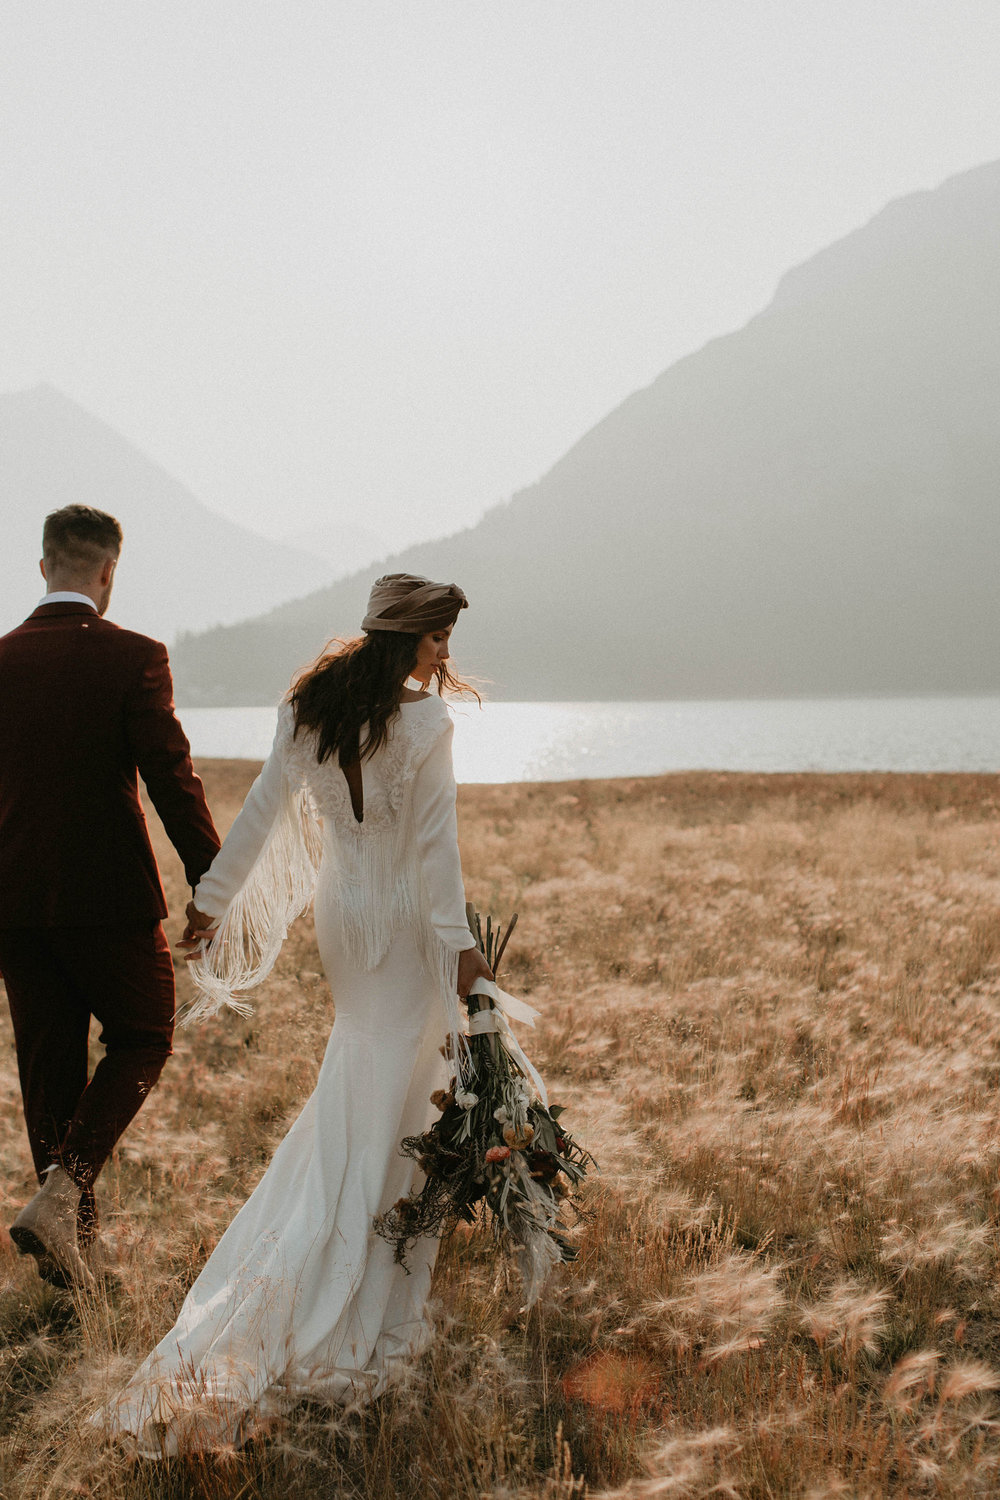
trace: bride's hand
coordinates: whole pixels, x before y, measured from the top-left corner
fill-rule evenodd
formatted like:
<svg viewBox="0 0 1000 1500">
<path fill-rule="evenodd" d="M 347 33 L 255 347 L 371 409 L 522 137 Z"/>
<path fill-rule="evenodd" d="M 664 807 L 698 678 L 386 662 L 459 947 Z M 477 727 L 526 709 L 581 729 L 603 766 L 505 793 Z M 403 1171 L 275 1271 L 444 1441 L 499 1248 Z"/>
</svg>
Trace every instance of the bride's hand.
<svg viewBox="0 0 1000 1500">
<path fill-rule="evenodd" d="M 473 947 L 462 951 L 459 956 L 457 987 L 460 998 L 466 998 L 474 981 L 479 978 L 493 980 L 493 974 L 485 958 L 478 948 Z"/>
<path fill-rule="evenodd" d="M 201 942 L 210 940 L 217 929 L 218 923 L 215 919 L 202 913 L 192 900 L 186 907 L 187 922 L 182 938 L 177 945 L 178 949 L 186 951 L 186 961 L 190 961 L 198 956 L 200 950 Z"/>
</svg>

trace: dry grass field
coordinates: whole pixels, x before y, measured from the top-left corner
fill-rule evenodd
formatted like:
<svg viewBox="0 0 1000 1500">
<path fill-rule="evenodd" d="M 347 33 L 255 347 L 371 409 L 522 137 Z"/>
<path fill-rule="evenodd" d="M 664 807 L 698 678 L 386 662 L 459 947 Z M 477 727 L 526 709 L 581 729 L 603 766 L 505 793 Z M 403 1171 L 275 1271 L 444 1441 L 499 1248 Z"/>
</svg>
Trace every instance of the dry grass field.
<svg viewBox="0 0 1000 1500">
<path fill-rule="evenodd" d="M 98 1300 L 80 1306 L 43 1287 L 4 1235 L 0 1251 L 0 1493 L 8 1500 L 71 1496 L 387 1500 L 570 1500 L 618 1497 L 994 1496 L 1000 1493 L 1000 861 L 996 779 L 971 776 L 762 776 L 695 774 L 648 780 L 462 789 L 461 818 L 468 892 L 482 911 L 522 913 L 505 981 L 544 1012 L 530 1046 L 576 1134 L 595 1151 L 603 1170 L 588 1190 L 579 1264 L 560 1272 L 530 1316 L 519 1311 L 516 1284 L 505 1286 L 481 1237 L 457 1233 L 443 1247 L 435 1289 L 439 1335 L 406 1384 L 366 1410 L 337 1413 L 304 1404 L 246 1451 L 161 1465 L 136 1461 L 87 1437 L 82 1421 L 171 1323 L 185 1290 L 310 1088 L 333 1015 L 308 920 L 298 925 L 250 1020 L 227 1019 L 180 1033 L 174 1059 L 103 1179 L 103 1215 L 118 1264 Z M 3 1222 L 31 1190 L 7 1016 L 0 1032 L 0 1180 L 8 1197 Z M 214 762 L 202 768 L 221 827 L 227 826 L 253 773 L 249 764 Z M 174 910 L 182 906 L 180 872 L 159 841 Z"/>
</svg>

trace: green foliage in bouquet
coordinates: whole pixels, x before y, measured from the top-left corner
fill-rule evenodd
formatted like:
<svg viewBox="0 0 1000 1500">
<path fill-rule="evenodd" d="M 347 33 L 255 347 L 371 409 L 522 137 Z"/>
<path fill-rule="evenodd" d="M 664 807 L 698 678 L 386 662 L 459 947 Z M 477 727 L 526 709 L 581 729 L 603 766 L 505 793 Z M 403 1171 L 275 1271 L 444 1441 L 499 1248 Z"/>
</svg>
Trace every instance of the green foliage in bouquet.
<svg viewBox="0 0 1000 1500">
<path fill-rule="evenodd" d="M 422 1236 L 439 1235 L 459 1221 L 487 1223 L 499 1247 L 515 1249 L 525 1279 L 528 1303 L 534 1300 L 551 1265 L 577 1256 L 561 1214 L 593 1160 L 561 1124 L 562 1108 L 543 1104 L 532 1070 L 502 1014 L 488 996 L 469 996 L 470 1028 L 467 1058 L 457 1067 L 449 1087 L 431 1096 L 441 1116 L 423 1135 L 403 1139 L 401 1151 L 415 1160 L 425 1175 L 423 1186 L 374 1220 L 377 1233 L 395 1244 L 396 1261 L 405 1266 L 406 1245 Z M 489 916 L 484 924 L 470 905 L 467 909 L 471 931 L 495 976 L 518 915 L 514 914 L 503 935 Z"/>
</svg>

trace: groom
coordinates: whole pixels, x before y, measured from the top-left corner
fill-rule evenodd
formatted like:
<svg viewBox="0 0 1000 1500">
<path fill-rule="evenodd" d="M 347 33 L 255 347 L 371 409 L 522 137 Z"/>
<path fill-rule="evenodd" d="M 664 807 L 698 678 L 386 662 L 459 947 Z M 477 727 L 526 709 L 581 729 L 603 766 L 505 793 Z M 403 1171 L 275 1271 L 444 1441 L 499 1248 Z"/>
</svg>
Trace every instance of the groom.
<svg viewBox="0 0 1000 1500">
<path fill-rule="evenodd" d="M 111 1150 L 155 1083 L 171 1050 L 174 1009 L 173 967 L 161 923 L 166 907 L 139 797 L 138 772 L 194 887 L 220 845 L 173 703 L 166 647 L 105 620 L 123 536 L 114 517 L 86 506 L 70 505 L 49 515 L 44 523 L 42 571 L 48 591 L 28 620 L 0 640 L 0 968 L 11 1011 L 28 1139 L 41 1188 L 17 1217 L 9 1232 L 20 1253 L 34 1255 L 44 1279 L 88 1285 L 92 1278 L 82 1256 L 95 1229 L 93 1185 Z M 100 1023 L 104 1054 L 88 1083 L 88 1034 L 92 1015 Z"/>
</svg>

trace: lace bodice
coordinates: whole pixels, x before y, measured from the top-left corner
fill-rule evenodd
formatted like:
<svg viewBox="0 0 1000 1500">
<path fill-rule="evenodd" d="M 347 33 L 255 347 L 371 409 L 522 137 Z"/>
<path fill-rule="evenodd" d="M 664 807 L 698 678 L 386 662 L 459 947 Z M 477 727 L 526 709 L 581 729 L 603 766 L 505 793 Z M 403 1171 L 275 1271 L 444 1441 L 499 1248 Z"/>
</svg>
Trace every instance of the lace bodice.
<svg viewBox="0 0 1000 1500">
<path fill-rule="evenodd" d="M 339 762 L 330 758 L 320 764 L 316 758 L 316 736 L 311 732 L 294 735 L 294 723 L 290 705 L 281 706 L 275 744 L 281 747 L 286 774 L 307 792 L 314 810 L 339 839 L 351 841 L 383 836 L 398 825 L 405 812 L 408 789 L 412 789 L 414 776 L 437 740 L 450 733 L 451 719 L 442 700 L 433 698 L 401 704 L 399 716 L 392 725 L 388 742 L 370 761 L 362 762 L 363 820 L 356 818 L 347 781 Z"/>
</svg>

